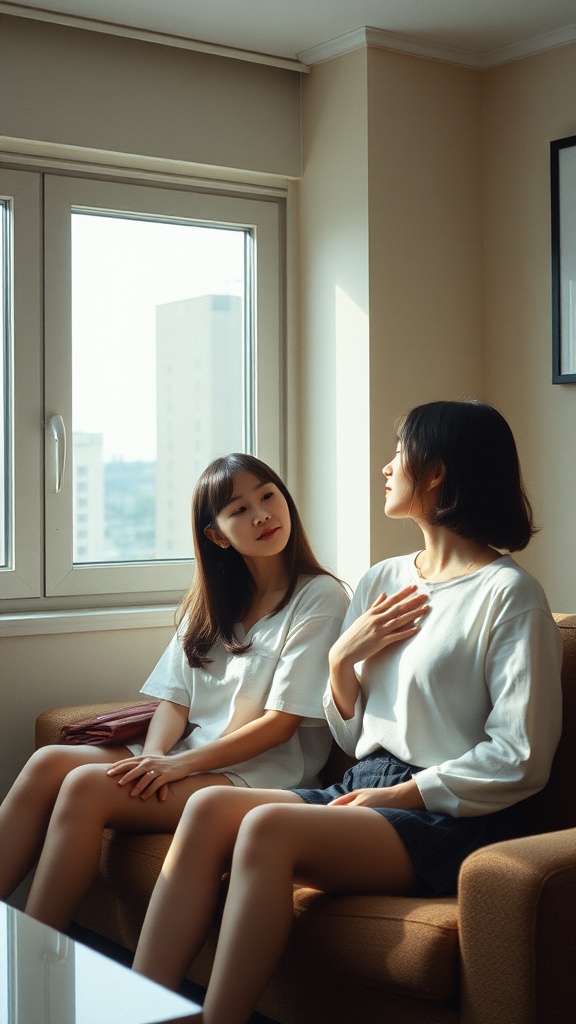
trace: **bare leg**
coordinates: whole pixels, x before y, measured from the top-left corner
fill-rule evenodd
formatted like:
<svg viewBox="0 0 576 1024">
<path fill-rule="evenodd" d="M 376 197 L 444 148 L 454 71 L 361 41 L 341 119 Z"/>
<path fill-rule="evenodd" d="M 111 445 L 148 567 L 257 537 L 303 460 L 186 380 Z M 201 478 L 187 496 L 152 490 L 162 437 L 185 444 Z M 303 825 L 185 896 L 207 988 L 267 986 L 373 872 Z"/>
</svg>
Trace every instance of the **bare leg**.
<svg viewBox="0 0 576 1024">
<path fill-rule="evenodd" d="M 62 784 L 69 772 L 81 765 L 92 763 L 112 763 L 130 754 L 126 747 L 113 747 L 50 745 L 37 750 L 23 768 L 0 808 L 0 898 L 6 899 L 27 875 L 40 853 L 52 811 Z"/>
<path fill-rule="evenodd" d="M 239 830 L 233 860 L 230 885 L 212 974 L 204 1006 L 203 1019 L 206 1024 L 244 1024 L 253 1010 L 286 945 L 293 920 L 292 882 L 297 879 L 323 891 L 399 893 L 409 892 L 416 882 L 410 858 L 395 829 L 371 808 L 298 806 L 276 804 L 257 808 L 246 816 Z"/>
<path fill-rule="evenodd" d="M 123 831 L 137 831 L 174 832 L 189 795 L 204 786 L 231 786 L 226 778 L 217 774 L 193 775 L 170 785 L 167 799 L 161 802 L 156 796 L 146 800 L 131 795 L 128 787 L 119 786 L 116 780 L 108 776 L 106 766 L 90 764 L 79 767 L 68 774 L 61 786 L 52 814 L 26 908 L 30 915 L 60 930 L 65 931 L 98 871 L 103 831 L 107 826 Z"/>
<path fill-rule="evenodd" d="M 261 804 L 272 802 L 301 803 L 300 798 L 291 793 L 276 790 L 218 789 L 197 794 L 187 803 L 151 898 L 133 963 L 134 969 L 171 988 L 178 988 L 188 967 L 203 945 L 216 908 L 223 873 L 229 869 L 239 828 L 246 814 Z"/>
</svg>

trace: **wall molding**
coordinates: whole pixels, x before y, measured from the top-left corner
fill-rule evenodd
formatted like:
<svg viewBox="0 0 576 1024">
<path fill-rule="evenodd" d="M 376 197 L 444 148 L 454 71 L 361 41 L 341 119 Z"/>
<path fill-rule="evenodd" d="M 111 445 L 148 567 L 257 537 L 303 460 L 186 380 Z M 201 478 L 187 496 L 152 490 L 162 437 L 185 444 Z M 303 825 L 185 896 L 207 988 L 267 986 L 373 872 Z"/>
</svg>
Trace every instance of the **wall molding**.
<svg viewBox="0 0 576 1024">
<path fill-rule="evenodd" d="M 106 34 L 218 56 L 276 67 L 301 73 L 309 73 L 310 67 L 296 60 L 215 44 L 171 34 L 141 29 L 127 25 L 106 22 L 74 15 L 67 15 L 39 8 L 27 7 L 14 3 L 0 2 L 0 13 L 8 14 L 13 16 Z"/>
<path fill-rule="evenodd" d="M 476 69 L 485 69 L 513 61 L 551 49 L 576 42 L 576 23 L 563 29 L 552 32 L 515 44 L 480 53 L 448 46 L 439 46 L 427 43 L 410 36 L 370 27 L 364 27 L 301 52 L 297 56 L 302 63 L 312 66 L 328 60 L 364 46 L 371 46 Z"/>
<path fill-rule="evenodd" d="M 366 45 L 476 69 L 486 69 L 576 42 L 576 24 L 516 43 L 479 53 L 446 45 L 438 45 L 420 40 L 412 36 L 366 26 L 300 52 L 292 59 L 215 44 L 176 35 L 136 28 L 131 26 L 54 12 L 42 8 L 26 7 L 16 3 L 0 2 L 0 12 L 19 17 L 179 48 L 296 71 L 305 74 L 310 72 L 313 66 Z"/>
</svg>

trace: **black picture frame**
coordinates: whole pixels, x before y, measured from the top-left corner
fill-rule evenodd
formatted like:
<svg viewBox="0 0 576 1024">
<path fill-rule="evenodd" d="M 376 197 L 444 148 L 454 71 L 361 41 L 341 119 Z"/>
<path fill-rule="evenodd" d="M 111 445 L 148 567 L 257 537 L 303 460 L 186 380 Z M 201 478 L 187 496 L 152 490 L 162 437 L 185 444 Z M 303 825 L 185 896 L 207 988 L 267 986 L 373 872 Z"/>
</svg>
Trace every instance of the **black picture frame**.
<svg viewBox="0 0 576 1024">
<path fill-rule="evenodd" d="M 576 383 L 576 135 L 550 142 L 551 201 L 552 341 L 552 380 L 554 384 Z"/>
</svg>

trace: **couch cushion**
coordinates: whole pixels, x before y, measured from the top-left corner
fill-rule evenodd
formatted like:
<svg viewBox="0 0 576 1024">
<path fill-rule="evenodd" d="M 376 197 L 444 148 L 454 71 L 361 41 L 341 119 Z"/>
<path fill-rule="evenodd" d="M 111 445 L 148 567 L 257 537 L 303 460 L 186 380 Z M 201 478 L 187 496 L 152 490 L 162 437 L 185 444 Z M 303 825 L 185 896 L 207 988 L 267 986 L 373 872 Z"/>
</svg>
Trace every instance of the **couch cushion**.
<svg viewBox="0 0 576 1024">
<path fill-rule="evenodd" d="M 294 952 L 316 966 L 319 973 L 337 974 L 341 982 L 349 978 L 351 986 L 361 983 L 373 989 L 435 1001 L 452 999 L 457 993 L 459 952 L 458 939 L 458 907 L 456 898 L 425 899 L 405 897 L 367 896 L 330 896 L 309 888 L 294 887 L 295 925 L 292 938 Z M 104 837 L 100 874 L 114 905 L 114 914 L 107 908 L 107 919 L 115 918 L 124 944 L 134 948 L 149 899 L 171 839 L 169 835 L 133 834 L 120 835 L 107 830 Z M 100 890 L 96 901 L 99 912 L 107 896 Z M 86 926 L 85 913 L 80 913 L 78 922 Z M 216 934 L 209 944 L 211 958 Z"/>
<path fill-rule="evenodd" d="M 172 838 L 169 834 L 133 833 L 121 834 L 107 828 L 104 832 L 99 874 L 74 918 L 75 922 L 85 929 L 91 930 L 131 950 L 135 949 L 150 897 Z"/>
<path fill-rule="evenodd" d="M 146 909 L 171 842 L 173 834 L 157 833 L 118 833 L 108 829 L 104 832 L 100 871 L 104 879 L 121 892 L 124 899 L 132 900 Z"/>
<path fill-rule="evenodd" d="M 459 955 L 458 932 L 458 905 L 456 897 L 428 899 L 379 896 L 330 896 L 308 888 L 302 888 L 295 891 L 296 924 L 294 938 L 299 950 L 317 963 L 319 970 L 329 970 L 343 980 L 349 976 L 351 983 L 361 982 L 373 988 L 431 1000 L 447 1000 L 457 994 Z"/>
</svg>

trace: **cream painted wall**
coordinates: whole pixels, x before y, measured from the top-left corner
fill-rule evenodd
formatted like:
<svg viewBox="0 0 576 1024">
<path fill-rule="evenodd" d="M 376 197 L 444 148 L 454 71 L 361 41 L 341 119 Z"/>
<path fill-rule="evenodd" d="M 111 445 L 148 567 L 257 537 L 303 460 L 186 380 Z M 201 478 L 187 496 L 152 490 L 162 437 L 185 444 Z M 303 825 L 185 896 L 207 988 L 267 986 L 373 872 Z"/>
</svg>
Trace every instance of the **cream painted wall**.
<svg viewBox="0 0 576 1024">
<path fill-rule="evenodd" d="M 517 437 L 527 485 L 541 530 L 520 560 L 542 580 L 554 610 L 576 611 L 576 578 L 574 528 L 576 501 L 576 385 L 551 385 L 550 183 L 549 141 L 576 134 L 576 46 L 570 45 L 485 72 L 482 81 L 485 224 L 486 328 L 487 394 L 508 418 Z"/>
<path fill-rule="evenodd" d="M 87 31 L 0 15 L 0 135 L 110 152 L 183 161 L 194 164 L 292 176 L 300 174 L 300 76 L 297 72 Z"/>
<path fill-rule="evenodd" d="M 319 557 L 351 584 L 357 582 L 360 567 L 368 565 L 370 547 L 369 392 L 370 356 L 368 251 L 369 247 L 367 83 L 367 51 L 359 50 L 318 66 L 303 82 L 303 174 L 300 190 L 301 343 L 299 369 L 300 450 L 304 456 L 298 464 L 298 493 L 305 521 Z"/>
<path fill-rule="evenodd" d="M 164 626 L 132 630 L 111 630 L 98 632 L 9 637 L 0 638 L 0 681 L 2 705 L 0 720 L 0 798 L 4 795 L 19 770 L 34 748 L 34 722 L 37 715 L 48 708 L 91 702 L 128 698 L 128 703 L 137 696 L 140 688 L 170 640 L 173 630 Z"/>
<path fill-rule="evenodd" d="M 306 457 L 301 466 L 304 512 L 316 550 L 353 586 L 371 562 L 418 545 L 419 532 L 384 519 L 381 469 L 393 449 L 395 419 L 414 404 L 442 397 L 482 394 L 483 382 L 483 306 L 479 73 L 369 48 L 317 66 L 303 82 L 303 175 L 301 185 L 302 360 L 301 365 L 301 415 Z"/>
<path fill-rule="evenodd" d="M 373 48 L 368 50 L 369 176 L 370 388 L 366 397 L 370 406 L 371 562 L 420 546 L 421 533 L 410 524 L 393 522 L 384 517 L 381 469 L 395 448 L 394 424 L 398 417 L 415 405 L 433 400 L 483 396 L 483 304 L 481 158 L 479 126 L 480 104 L 479 72 Z"/>
</svg>

